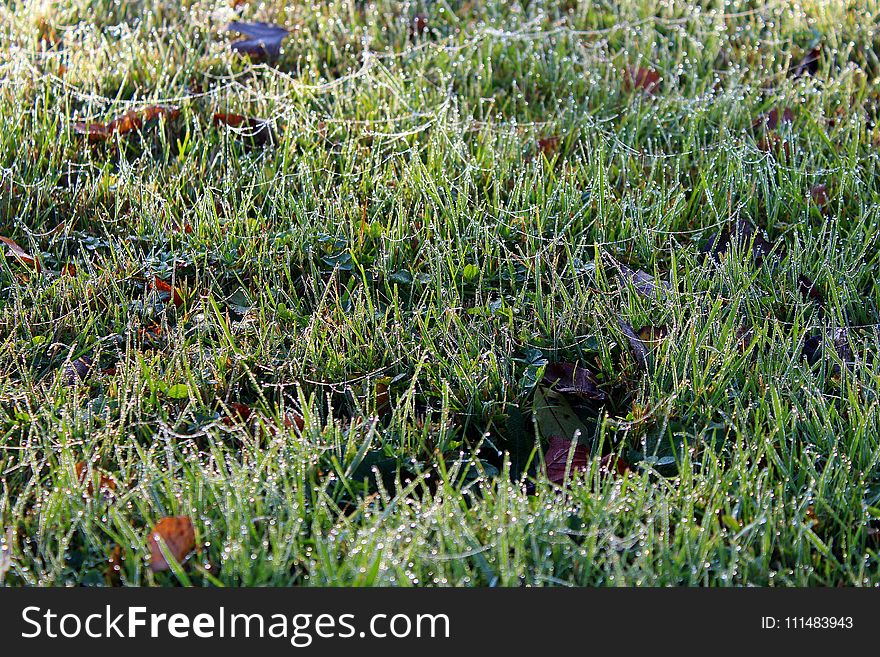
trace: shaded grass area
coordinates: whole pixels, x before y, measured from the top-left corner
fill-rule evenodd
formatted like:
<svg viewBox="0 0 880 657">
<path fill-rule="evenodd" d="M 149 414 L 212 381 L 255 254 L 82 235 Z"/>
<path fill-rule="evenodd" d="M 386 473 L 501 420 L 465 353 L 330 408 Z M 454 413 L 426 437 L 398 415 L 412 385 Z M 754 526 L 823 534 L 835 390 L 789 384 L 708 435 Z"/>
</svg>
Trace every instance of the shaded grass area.
<svg viewBox="0 0 880 657">
<path fill-rule="evenodd" d="M 0 262 L 0 574 L 7 584 L 393 585 L 877 585 L 880 490 L 878 427 L 878 104 L 875 3 L 650 2 L 379 2 L 261 3 L 68 0 L 58 3 L 12 2 L 0 10 L 0 230 L 42 266 L 9 255 Z M 559 487 L 544 476 L 545 436 L 532 403 L 547 362 L 577 362 L 593 371 L 609 400 L 591 410 L 588 468 Z M 146 566 L 148 529 L 168 514 L 192 516 L 198 549 L 182 568 L 154 575 Z M 278 61 L 260 64 L 232 52 L 224 25 L 235 18 L 276 22 L 292 30 Z M 155 103 L 174 105 L 180 114 L 97 144 L 74 132 L 73 121 L 105 121 Z M 640 366 L 619 323 L 665 328 Z M 264 119 L 272 140 L 215 122 L 218 111 Z M 619 274 L 619 263 L 669 282 L 663 293 L 645 294 Z M 718 253 L 719 234 L 747 221 L 766 249 L 754 258 L 757 236 Z M 76 468 L 83 463 L 96 484 L 102 472 L 114 479 L 113 495 L 90 494 Z M 598 464 L 609 453 L 631 461 L 629 473 L 609 477 Z M 638 68 L 659 73 L 657 87 L 639 88 Z M 818 45 L 820 54 L 812 71 L 792 71 Z"/>
</svg>

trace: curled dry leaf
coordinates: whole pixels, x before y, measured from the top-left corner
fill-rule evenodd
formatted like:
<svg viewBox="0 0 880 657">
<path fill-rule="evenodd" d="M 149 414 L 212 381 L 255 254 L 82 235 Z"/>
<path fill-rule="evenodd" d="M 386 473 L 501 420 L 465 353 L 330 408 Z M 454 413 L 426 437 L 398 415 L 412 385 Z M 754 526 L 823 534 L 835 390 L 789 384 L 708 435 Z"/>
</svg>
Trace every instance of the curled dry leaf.
<svg viewBox="0 0 880 657">
<path fill-rule="evenodd" d="M 243 139 L 248 141 L 257 146 L 274 145 L 277 141 L 275 134 L 270 125 L 267 121 L 238 114 L 222 113 L 214 113 L 212 119 L 214 126 L 225 125 L 238 130 L 237 134 Z"/>
<path fill-rule="evenodd" d="M 604 475 L 614 474 L 622 476 L 631 470 L 631 466 L 628 461 L 621 456 L 617 456 L 613 454 L 607 454 L 600 459 L 600 473 Z"/>
<path fill-rule="evenodd" d="M 155 276 L 152 285 L 152 286 L 160 295 L 163 299 L 171 300 L 177 308 L 183 305 L 184 301 L 179 289 Z"/>
<path fill-rule="evenodd" d="M 552 387 L 555 392 L 575 395 L 594 400 L 607 400 L 607 394 L 598 388 L 598 381 L 595 374 L 587 368 L 571 363 L 559 362 L 561 363 L 550 363 L 545 367 L 543 383 Z"/>
<path fill-rule="evenodd" d="M 289 34 L 288 30 L 278 25 L 262 22 L 249 23 L 238 21 L 234 21 L 227 26 L 227 31 L 239 32 L 248 38 L 232 43 L 231 47 L 234 52 L 248 55 L 252 59 L 258 61 L 276 61 L 280 55 L 281 43 Z"/>
<path fill-rule="evenodd" d="M 738 219 L 732 226 L 728 226 L 711 236 L 702 251 L 718 261 L 727 256 L 732 247 L 740 249 L 748 248 L 756 263 L 760 264 L 763 260 L 773 250 L 773 244 L 766 239 L 751 223 L 743 219 Z"/>
<path fill-rule="evenodd" d="M 828 202 L 828 192 L 826 184 L 817 184 L 810 188 L 810 198 L 815 205 L 821 208 L 825 206 Z"/>
<path fill-rule="evenodd" d="M 811 299 L 820 304 L 820 305 L 824 303 L 824 296 L 820 288 L 806 275 L 800 275 L 798 278 L 798 285 L 801 295 L 806 299 Z"/>
<path fill-rule="evenodd" d="M 628 91 L 639 90 L 649 95 L 653 95 L 659 89 L 661 78 L 660 73 L 653 69 L 642 67 L 630 67 L 624 71 L 624 88 Z"/>
<path fill-rule="evenodd" d="M 105 578 L 109 586 L 115 587 L 120 585 L 120 579 L 123 557 L 121 546 L 117 544 L 112 550 L 107 562 L 107 568 L 105 572 Z"/>
<path fill-rule="evenodd" d="M 824 332 L 815 333 L 805 340 L 802 350 L 802 354 L 812 366 L 822 358 L 831 359 L 835 356 L 845 365 L 853 363 L 853 355 L 849 340 L 849 332 L 845 327 L 827 328 Z M 832 372 L 839 372 L 840 368 L 839 364 L 833 363 Z"/>
<path fill-rule="evenodd" d="M 159 540 L 163 541 L 172 557 L 179 563 L 195 548 L 195 537 L 193 524 L 191 518 L 187 516 L 163 517 L 154 527 L 149 535 L 150 568 L 154 573 L 167 570 L 171 567 L 160 549 Z"/>
<path fill-rule="evenodd" d="M 108 123 L 92 122 L 77 122 L 73 124 L 74 132 L 87 137 L 90 142 L 97 142 L 106 141 L 116 134 L 123 136 L 131 132 L 139 130 L 145 126 L 156 122 L 160 119 L 173 120 L 179 116 L 179 111 L 176 107 L 158 105 L 136 110 L 131 110 Z"/>
<path fill-rule="evenodd" d="M 622 264 L 612 261 L 617 269 L 622 280 L 627 281 L 632 284 L 637 293 L 644 297 L 651 299 L 659 299 L 666 302 L 667 294 L 671 289 L 670 283 L 663 281 L 657 281 L 653 276 L 642 270 L 634 270 Z"/>
<path fill-rule="evenodd" d="M 82 357 L 72 361 L 65 365 L 63 372 L 63 383 L 67 386 L 73 386 L 85 380 L 92 370 L 92 360 L 87 357 Z"/>
<path fill-rule="evenodd" d="M 639 368 L 643 370 L 647 370 L 647 347 L 635 332 L 632 327 L 620 317 L 618 315 L 618 323 L 621 331 L 627 339 L 629 343 L 631 352 Z"/>
<path fill-rule="evenodd" d="M 86 494 L 90 497 L 94 496 L 94 479 L 89 474 L 88 465 L 83 461 L 75 463 L 75 470 L 77 482 L 81 485 L 88 481 L 86 488 Z M 104 495 L 108 497 L 112 497 L 117 487 L 116 481 L 110 476 L 102 472 L 98 471 L 99 477 L 99 491 Z"/>
<path fill-rule="evenodd" d="M 412 20 L 410 27 L 410 34 L 414 37 L 428 32 L 429 28 L 429 22 L 428 17 L 424 14 L 417 14 Z"/>
<path fill-rule="evenodd" d="M 665 325 L 653 326 L 655 325 L 645 325 L 636 331 L 638 338 L 644 343 L 660 343 L 668 334 L 668 327 Z"/>
<path fill-rule="evenodd" d="M 39 274 L 42 269 L 39 259 L 32 256 L 28 253 L 13 240 L 4 236 L 0 236 L 0 241 L 7 246 L 7 256 L 13 257 L 20 263 L 33 268 Z"/>
</svg>

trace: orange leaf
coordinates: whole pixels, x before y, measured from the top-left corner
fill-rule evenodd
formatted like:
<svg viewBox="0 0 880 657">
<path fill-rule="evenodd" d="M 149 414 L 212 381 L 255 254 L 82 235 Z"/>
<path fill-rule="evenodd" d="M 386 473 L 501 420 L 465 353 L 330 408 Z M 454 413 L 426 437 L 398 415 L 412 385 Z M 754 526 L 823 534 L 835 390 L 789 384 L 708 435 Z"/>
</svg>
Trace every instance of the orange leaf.
<svg viewBox="0 0 880 657">
<path fill-rule="evenodd" d="M 154 527 L 149 535 L 150 568 L 154 573 L 167 570 L 171 567 L 162 552 L 159 542 L 160 539 L 166 544 L 167 550 L 177 562 L 181 562 L 195 548 L 195 537 L 193 524 L 191 518 L 187 516 L 163 517 Z"/>
<path fill-rule="evenodd" d="M 68 263 L 62 266 L 61 271 L 62 276 L 66 276 L 70 277 L 75 278 L 77 274 L 76 266 L 72 263 Z"/>
<path fill-rule="evenodd" d="M 183 298 L 178 288 L 174 287 L 157 277 L 154 277 L 153 288 L 161 294 L 168 294 L 172 300 L 175 306 L 179 308 L 183 303 Z"/>
<path fill-rule="evenodd" d="M 75 133 L 89 137 L 90 142 L 106 141 L 114 134 L 124 135 L 140 129 L 146 123 L 154 122 L 163 117 L 168 120 L 175 120 L 179 115 L 179 111 L 176 107 L 156 105 L 147 107 L 140 110 L 130 110 L 123 115 L 107 123 L 99 123 L 77 122 L 72 125 Z"/>
<path fill-rule="evenodd" d="M 275 143 L 275 136 L 269 123 L 264 120 L 238 114 L 222 113 L 213 113 L 212 121 L 215 126 L 224 125 L 233 128 L 247 130 L 247 132 L 242 132 L 240 136 L 244 139 L 248 139 L 255 145 L 261 146 Z"/>
<path fill-rule="evenodd" d="M 88 468 L 86 462 L 80 461 L 75 464 L 75 470 L 78 483 L 81 485 L 88 480 L 86 492 L 89 497 L 93 496 L 94 492 L 94 488 L 93 479 L 89 477 Z M 111 477 L 99 471 L 99 491 L 107 496 L 112 496 L 117 486 L 116 481 Z"/>
<path fill-rule="evenodd" d="M 38 259 L 30 255 L 15 242 L 11 239 L 6 237 L 0 236 L 0 242 L 4 243 L 8 248 L 8 252 L 7 255 L 11 255 L 23 264 L 33 267 L 37 273 L 41 273 L 41 265 Z"/>
</svg>

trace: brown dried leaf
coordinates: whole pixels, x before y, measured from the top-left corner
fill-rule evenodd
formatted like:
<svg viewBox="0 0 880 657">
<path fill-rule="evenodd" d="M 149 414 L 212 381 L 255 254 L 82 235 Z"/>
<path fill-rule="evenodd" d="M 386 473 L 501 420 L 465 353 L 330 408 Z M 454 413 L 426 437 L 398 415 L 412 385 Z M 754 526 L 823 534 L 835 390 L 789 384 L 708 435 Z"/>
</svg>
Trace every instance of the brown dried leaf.
<svg viewBox="0 0 880 657">
<path fill-rule="evenodd" d="M 93 478 L 89 476 L 88 465 L 83 461 L 75 463 L 75 470 L 77 481 L 81 485 L 88 481 L 86 488 L 86 494 L 91 498 L 94 494 L 94 482 Z M 102 472 L 98 471 L 99 477 L 99 491 L 104 495 L 108 497 L 112 497 L 117 487 L 116 481 L 110 476 Z"/>
<path fill-rule="evenodd" d="M 0 241 L 8 247 L 7 256 L 12 256 L 21 263 L 30 267 L 34 268 L 37 273 L 40 273 L 42 269 L 39 259 L 32 256 L 23 249 L 13 240 L 4 236 L 0 236 Z"/>
<path fill-rule="evenodd" d="M 820 208 L 824 207 L 828 202 L 828 191 L 826 185 L 819 183 L 810 188 L 810 197 L 813 203 Z"/>
<path fill-rule="evenodd" d="M 73 386 L 85 380 L 91 372 L 92 366 L 92 360 L 87 357 L 82 357 L 70 362 L 64 367 L 63 374 L 63 382 L 65 386 Z"/>
<path fill-rule="evenodd" d="M 587 470 L 589 451 L 585 445 L 577 443 L 572 449 L 572 441 L 556 436 L 550 436 L 549 444 L 544 456 L 548 479 L 552 482 L 560 485 L 564 483 L 568 474 L 569 478 L 574 472 Z"/>
<path fill-rule="evenodd" d="M 639 90 L 649 95 L 654 95 L 659 88 L 661 79 L 660 73 L 653 69 L 642 67 L 630 67 L 624 71 L 624 88 L 628 91 Z"/>
<path fill-rule="evenodd" d="M 195 536 L 193 524 L 191 518 L 187 516 L 163 517 L 154 527 L 149 535 L 150 568 L 154 573 L 168 570 L 170 566 L 160 548 L 159 540 L 163 541 L 172 557 L 179 563 L 195 548 Z"/>
<path fill-rule="evenodd" d="M 106 124 L 98 122 L 75 122 L 73 126 L 74 132 L 87 137 L 90 142 L 97 142 L 106 141 L 115 134 L 123 136 L 131 132 L 140 130 L 144 125 L 153 123 L 162 118 L 170 121 L 176 119 L 179 115 L 179 111 L 176 107 L 156 105 L 143 108 L 139 110 L 132 110 Z"/>
<path fill-rule="evenodd" d="M 238 114 L 224 113 L 214 113 L 212 119 L 214 126 L 225 125 L 237 130 L 238 136 L 256 146 L 273 145 L 277 143 L 277 138 L 271 126 L 267 121 Z"/>
<path fill-rule="evenodd" d="M 704 247 L 703 252 L 711 256 L 714 260 L 718 261 L 727 256 L 732 246 L 741 249 L 751 246 L 751 255 L 759 265 L 772 250 L 774 246 L 745 219 L 738 219 L 732 226 L 728 226 L 711 236 Z"/>
</svg>

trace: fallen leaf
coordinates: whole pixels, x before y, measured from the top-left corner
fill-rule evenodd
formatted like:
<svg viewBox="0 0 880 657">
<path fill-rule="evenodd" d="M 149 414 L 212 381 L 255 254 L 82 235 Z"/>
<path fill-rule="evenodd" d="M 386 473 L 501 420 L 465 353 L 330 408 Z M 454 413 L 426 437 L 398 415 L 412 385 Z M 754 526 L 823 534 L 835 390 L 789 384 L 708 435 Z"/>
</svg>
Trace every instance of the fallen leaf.
<svg viewBox="0 0 880 657">
<path fill-rule="evenodd" d="M 92 362 L 90 358 L 86 357 L 81 357 L 65 365 L 63 373 L 63 383 L 67 386 L 73 386 L 85 380 L 91 371 L 92 367 Z"/>
<path fill-rule="evenodd" d="M 631 283 L 636 291 L 642 296 L 649 299 L 659 299 L 664 302 L 667 297 L 667 292 L 671 291 L 671 286 L 668 282 L 662 281 L 657 281 L 655 277 L 642 270 L 634 270 L 622 264 L 613 261 L 614 266 L 618 269 L 619 274 L 622 279 Z"/>
<path fill-rule="evenodd" d="M 175 516 L 161 518 L 150 533 L 149 540 L 150 562 L 150 568 L 154 573 L 167 570 L 171 567 L 162 552 L 159 541 L 163 541 L 172 557 L 179 563 L 195 548 L 195 537 L 193 524 L 191 518 L 187 516 Z"/>
<path fill-rule="evenodd" d="M 714 260 L 719 261 L 728 254 L 732 246 L 742 249 L 750 246 L 751 255 L 759 265 L 772 250 L 773 245 L 745 219 L 739 219 L 731 226 L 727 226 L 719 232 L 712 235 L 703 249 L 703 252 L 711 256 Z"/>
<path fill-rule="evenodd" d="M 547 136 L 549 137 L 544 137 L 537 140 L 537 145 L 538 149 L 546 158 L 550 159 L 558 152 L 561 141 L 558 136 Z"/>
<path fill-rule="evenodd" d="M 753 124 L 753 128 L 757 128 L 763 125 L 769 130 L 776 130 L 780 123 L 792 123 L 794 118 L 793 111 L 788 107 L 784 107 L 780 113 L 778 108 L 774 107 L 767 113 L 759 115 Z"/>
<path fill-rule="evenodd" d="M 589 458 L 589 452 L 586 446 L 582 444 L 572 445 L 572 440 L 567 440 L 559 436 L 554 435 L 549 438 L 549 444 L 544 456 L 545 464 L 548 478 L 551 482 L 561 485 L 573 472 L 586 470 Z"/>
<path fill-rule="evenodd" d="M 233 426 L 238 423 L 247 423 L 251 416 L 252 410 L 248 405 L 237 402 L 231 402 L 228 406 L 230 411 L 229 415 L 223 418 L 223 423 L 228 426 Z"/>
<path fill-rule="evenodd" d="M 621 456 L 617 456 L 613 454 L 607 454 L 600 459 L 600 473 L 605 475 L 612 474 L 616 474 L 620 476 L 631 470 L 631 465 Z"/>
<path fill-rule="evenodd" d="M 659 88 L 661 78 L 660 73 L 653 69 L 642 67 L 630 67 L 624 71 L 624 87 L 627 91 L 640 90 L 649 95 L 653 95 Z"/>
<path fill-rule="evenodd" d="M 7 256 L 11 256 L 23 264 L 34 268 L 37 273 L 40 273 L 42 269 L 39 259 L 30 255 L 15 242 L 11 239 L 0 235 L 0 241 L 8 247 Z"/>
<path fill-rule="evenodd" d="M 163 296 L 168 295 L 165 298 L 172 300 L 175 306 L 179 308 L 184 302 L 183 298 L 178 288 L 171 285 L 157 277 L 154 277 L 153 284 L 153 288 Z"/>
<path fill-rule="evenodd" d="M 807 360 L 810 365 L 814 365 L 822 358 L 832 358 L 835 354 L 844 365 L 853 363 L 853 355 L 849 343 L 849 333 L 846 328 L 830 328 L 818 333 L 814 333 L 805 340 L 802 350 L 802 354 Z M 839 363 L 834 363 L 831 370 L 836 373 L 840 371 Z"/>
<path fill-rule="evenodd" d="M 61 269 L 61 275 L 68 277 L 75 278 L 77 274 L 76 266 L 72 263 L 68 263 L 63 265 Z"/>
<path fill-rule="evenodd" d="M 587 368 L 570 363 L 560 362 L 546 365 L 542 382 L 546 385 L 551 387 L 556 393 L 573 394 L 589 399 L 600 400 L 606 400 L 608 395 L 598 388 L 598 381 L 595 374 Z"/>
<path fill-rule="evenodd" d="M 105 577 L 109 586 L 115 587 L 120 585 L 120 578 L 123 556 L 121 547 L 117 543 L 112 550 L 107 562 L 107 568 L 105 572 Z"/>
<path fill-rule="evenodd" d="M 89 141 L 94 142 L 106 141 L 115 134 L 123 136 L 131 132 L 139 130 L 146 125 L 156 122 L 160 119 L 173 120 L 179 116 L 179 111 L 176 107 L 155 105 L 157 106 L 149 106 L 139 110 L 131 110 L 108 123 L 92 122 L 75 122 L 73 126 L 74 132 L 87 137 Z"/>
<path fill-rule="evenodd" d="M 793 77 L 798 78 L 804 75 L 814 76 L 818 72 L 821 55 L 821 47 L 817 45 L 805 54 L 797 64 L 790 69 Z"/>
<path fill-rule="evenodd" d="M 812 299 L 820 304 L 824 304 L 824 296 L 822 292 L 810 278 L 805 275 L 800 275 L 798 278 L 798 286 L 800 292 L 805 299 Z"/>
<path fill-rule="evenodd" d="M 287 29 L 277 25 L 263 22 L 246 23 L 238 21 L 234 21 L 227 26 L 226 30 L 242 33 L 248 38 L 234 42 L 231 46 L 232 50 L 247 55 L 256 61 L 274 61 L 280 56 L 281 42 L 290 34 Z"/>
<path fill-rule="evenodd" d="M 84 484 L 88 478 L 88 483 L 86 489 L 86 494 L 91 498 L 94 494 L 94 483 L 93 478 L 89 477 L 88 467 L 85 461 L 80 461 L 75 464 L 75 470 L 77 481 L 80 485 Z M 117 487 L 116 481 L 111 477 L 102 472 L 98 471 L 99 477 L 99 491 L 106 496 L 112 497 Z"/>
<path fill-rule="evenodd" d="M 660 343 L 668 334 L 668 329 L 666 325 L 661 325 L 657 326 L 651 325 L 646 325 L 634 332 L 643 343 Z"/>
<path fill-rule="evenodd" d="M 411 36 L 417 36 L 426 33 L 429 29 L 429 22 L 428 17 L 424 14 L 417 14 L 413 19 L 410 26 L 410 32 Z"/>
<path fill-rule="evenodd" d="M 245 116 L 237 114 L 223 113 L 214 113 L 212 118 L 214 126 L 225 125 L 238 130 L 237 135 L 243 139 L 248 140 L 254 145 L 260 146 L 269 145 L 273 145 L 278 142 L 272 128 L 268 122 L 264 120 Z"/>
<path fill-rule="evenodd" d="M 567 440 L 574 440 L 580 443 L 587 445 L 592 441 L 594 430 L 589 430 L 583 420 L 577 415 L 565 396 L 539 384 L 535 390 L 533 401 L 533 415 L 536 426 L 541 436 L 548 440 L 553 436 L 559 436 Z"/>
<path fill-rule="evenodd" d="M 647 370 L 647 348 L 645 345 L 630 325 L 618 316 L 618 323 L 621 331 L 625 336 L 629 343 L 631 351 L 639 368 L 643 370 Z"/>
<path fill-rule="evenodd" d="M 810 188 L 810 197 L 813 203 L 820 208 L 824 207 L 828 202 L 828 192 L 826 184 L 817 184 Z"/>
</svg>

